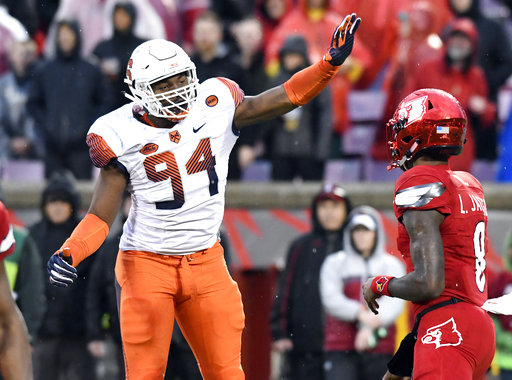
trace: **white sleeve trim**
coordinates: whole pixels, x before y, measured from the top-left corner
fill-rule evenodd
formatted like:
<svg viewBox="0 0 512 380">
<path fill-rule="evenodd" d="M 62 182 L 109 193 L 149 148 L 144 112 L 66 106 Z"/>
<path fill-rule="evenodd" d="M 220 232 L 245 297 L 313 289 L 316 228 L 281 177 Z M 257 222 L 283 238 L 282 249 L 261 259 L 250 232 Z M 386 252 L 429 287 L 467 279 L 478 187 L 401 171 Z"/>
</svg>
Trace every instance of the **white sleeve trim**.
<svg viewBox="0 0 512 380">
<path fill-rule="evenodd" d="M 12 226 L 9 226 L 9 230 L 6 236 L 0 244 L 0 253 L 4 253 L 4 252 L 8 251 L 15 242 Z"/>
<path fill-rule="evenodd" d="M 400 190 L 396 193 L 395 198 L 395 205 L 398 207 L 421 207 L 429 203 L 433 199 L 438 197 L 444 193 L 446 186 L 441 182 L 434 183 L 430 183 L 422 185 L 414 186 Z"/>
</svg>

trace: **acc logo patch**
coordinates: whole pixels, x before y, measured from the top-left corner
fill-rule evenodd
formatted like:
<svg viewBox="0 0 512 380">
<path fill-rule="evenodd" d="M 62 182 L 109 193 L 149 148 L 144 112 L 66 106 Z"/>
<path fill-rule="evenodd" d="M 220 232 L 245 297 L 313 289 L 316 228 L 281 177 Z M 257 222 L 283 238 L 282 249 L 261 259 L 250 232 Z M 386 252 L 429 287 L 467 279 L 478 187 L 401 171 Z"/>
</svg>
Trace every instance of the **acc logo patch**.
<svg viewBox="0 0 512 380">
<path fill-rule="evenodd" d="M 149 143 L 145 145 L 144 146 L 140 151 L 141 154 L 147 155 L 152 153 L 158 150 L 158 145 L 154 143 Z"/>
<path fill-rule="evenodd" d="M 447 346 L 456 346 L 460 345 L 463 339 L 460 332 L 457 329 L 457 327 L 453 317 L 448 320 L 440 324 L 427 329 L 425 335 L 421 339 L 422 344 L 435 344 L 436 349 L 440 347 Z"/>
<path fill-rule="evenodd" d="M 217 96 L 213 95 L 211 95 L 206 98 L 205 102 L 207 106 L 212 107 L 218 104 L 218 100 Z"/>
</svg>

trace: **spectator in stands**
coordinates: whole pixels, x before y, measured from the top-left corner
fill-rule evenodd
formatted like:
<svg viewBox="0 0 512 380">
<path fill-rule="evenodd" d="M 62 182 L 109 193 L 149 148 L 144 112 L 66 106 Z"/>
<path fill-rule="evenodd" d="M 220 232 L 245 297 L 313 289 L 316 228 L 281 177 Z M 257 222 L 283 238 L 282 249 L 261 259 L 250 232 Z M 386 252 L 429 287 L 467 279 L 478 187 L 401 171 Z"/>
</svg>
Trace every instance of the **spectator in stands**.
<svg viewBox="0 0 512 380">
<path fill-rule="evenodd" d="M 125 378 L 124 363 L 121 338 L 115 285 L 116 281 L 114 269 L 119 249 L 119 243 L 123 228 L 119 228 L 117 233 L 113 234 L 101 247 L 91 268 L 88 279 L 85 307 L 86 315 L 87 347 L 92 356 L 98 361 L 105 360 L 108 348 L 107 339 L 114 344 L 114 355 L 116 359 L 117 375 L 110 374 L 109 378 L 121 380 Z M 127 191 L 123 197 L 119 218 L 122 226 L 127 219 L 131 205 L 130 195 Z M 107 316 L 109 323 L 104 323 Z"/>
<path fill-rule="evenodd" d="M 358 83 L 358 87 L 363 88 L 376 87 L 380 87 L 386 66 L 392 58 L 392 53 L 403 48 L 398 42 L 400 31 L 400 22 L 399 15 L 409 10 L 417 1 L 403 0 L 383 0 L 379 1 L 367 0 L 332 0 L 334 9 L 341 14 L 345 14 L 346 11 L 355 12 L 368 22 L 362 25 L 363 32 L 361 40 L 372 54 L 371 66 L 365 70 L 361 79 Z M 451 13 L 445 1 L 433 0 L 425 0 L 435 17 L 431 22 L 431 28 L 435 33 L 439 33 L 446 24 L 452 17 Z"/>
<path fill-rule="evenodd" d="M 251 16 L 233 24 L 231 31 L 236 42 L 236 46 L 239 57 L 239 63 L 245 72 L 246 78 L 251 78 L 247 82 L 243 92 L 247 95 L 255 95 L 263 91 L 268 88 L 268 78 L 264 70 L 264 53 L 262 49 L 263 35 L 262 26 L 260 22 L 257 18 Z"/>
<path fill-rule="evenodd" d="M 124 79 L 129 58 L 134 49 L 144 41 L 135 35 L 133 31 L 137 22 L 137 9 L 131 2 L 123 1 L 115 4 L 112 16 L 114 32 L 112 37 L 99 43 L 93 51 L 93 55 L 98 58 L 100 67 L 104 75 L 109 79 L 115 98 L 113 109 L 120 107 L 127 102 L 123 92 L 125 89 Z"/>
<path fill-rule="evenodd" d="M 73 284 L 71 289 L 63 289 L 52 286 L 46 280 L 46 299 L 47 303 L 46 312 L 34 346 L 34 371 L 36 380 L 54 380 L 58 379 L 75 380 L 95 380 L 94 362 L 87 349 L 86 343 L 85 308 L 85 298 L 88 275 L 94 258 L 88 258 L 78 270 L 78 276 L 80 280 Z M 42 262 L 41 271 L 46 275 L 46 264 L 56 245 L 60 244 L 72 231 L 79 221 L 80 200 L 72 176 L 69 172 L 56 172 L 49 181 L 42 194 L 41 209 L 42 219 L 29 229 L 39 250 Z"/>
<path fill-rule="evenodd" d="M 209 0 L 198 0 L 194 1 L 180 0 L 181 17 L 182 27 L 182 47 L 190 56 L 193 50 L 193 27 L 197 19 L 204 11 L 208 10 L 209 6 Z"/>
<path fill-rule="evenodd" d="M 80 51 L 82 56 L 88 57 L 100 41 L 111 38 L 113 29 L 112 22 L 112 13 L 115 5 L 120 0 L 91 0 L 87 1 L 67 0 L 61 0 L 53 21 L 48 32 L 45 53 L 49 58 L 55 56 L 55 47 L 56 33 L 59 23 L 63 20 L 68 20 L 72 19 L 77 21 L 81 27 L 81 33 L 83 41 Z M 133 33 L 143 39 L 167 38 L 165 27 L 161 17 L 152 4 L 161 0 L 129 0 L 137 9 L 138 20 Z"/>
<path fill-rule="evenodd" d="M 197 72 L 197 76 L 200 82 L 213 77 L 225 77 L 233 80 L 239 84 L 241 88 L 245 88 L 245 84 L 247 81 L 240 63 L 237 61 L 237 57 L 230 53 L 227 46 L 223 42 L 223 25 L 221 20 L 215 13 L 208 11 L 200 15 L 195 22 L 193 31 L 194 49 L 194 53 L 192 59 L 196 66 Z"/>
<path fill-rule="evenodd" d="M 275 119 L 268 122 L 267 133 L 268 149 L 272 164 L 272 179 L 277 180 L 292 180 L 296 178 L 309 181 L 322 179 L 325 163 L 329 156 L 332 133 L 332 113 L 330 93 L 327 88 L 309 103 Z M 271 87 L 288 80 L 291 76 L 309 65 L 306 42 L 301 35 L 292 35 L 285 40 L 280 52 L 280 72 L 271 82 Z"/>
<path fill-rule="evenodd" d="M 504 27 L 497 21 L 491 19 L 483 15 L 480 8 L 480 0 L 449 0 L 449 4 L 451 9 L 458 18 L 469 18 L 474 22 L 477 29 L 479 38 L 478 61 L 486 76 L 489 89 L 489 97 L 496 103 L 498 91 L 512 73 L 512 51 L 510 43 L 510 39 Z"/>
<path fill-rule="evenodd" d="M 361 28 L 364 28 L 364 37 L 357 41 L 363 43 L 371 54 L 371 61 L 364 71 L 360 80 L 357 85 L 362 88 L 368 88 L 376 81 L 379 74 L 390 58 L 395 46 L 398 34 L 398 23 L 397 17 L 399 6 L 402 2 L 397 0 L 391 1 L 386 0 L 377 2 L 370 0 L 331 0 L 333 9 L 340 14 L 349 10 L 353 12 L 364 14 L 364 19 L 369 21 Z"/>
<path fill-rule="evenodd" d="M 235 40 L 240 59 L 239 60 L 242 68 L 245 72 L 246 78 L 251 78 L 247 82 L 243 92 L 247 95 L 255 95 L 269 88 L 269 79 L 264 68 L 264 53 L 262 47 L 262 40 L 263 36 L 261 23 L 256 17 L 248 17 L 236 23 L 232 27 L 232 33 Z M 236 143 L 234 148 L 237 152 L 237 158 L 241 170 L 249 166 L 257 157 L 263 153 L 263 144 L 261 140 L 262 132 L 262 125 L 256 125 L 255 127 L 245 130 L 240 136 Z"/>
<path fill-rule="evenodd" d="M 14 299 L 25 320 L 27 327 L 31 345 L 35 341 L 46 309 L 45 288 L 46 277 L 41 270 L 42 266 L 41 258 L 35 242 L 27 228 L 12 224 L 14 238 L 16 242 L 16 247 L 13 253 L 4 259 L 5 268 Z"/>
<path fill-rule="evenodd" d="M 1 0 L 0 3 L 5 5 L 12 16 L 20 22 L 27 31 L 29 36 L 33 36 L 37 28 L 38 24 L 36 9 L 40 5 L 35 2 L 31 0 Z"/>
<path fill-rule="evenodd" d="M 296 8 L 283 18 L 279 25 L 275 30 L 266 48 L 266 63 L 267 71 L 271 76 L 277 73 L 279 65 L 279 52 L 285 40 L 292 34 L 300 35 L 306 40 L 310 62 L 315 62 L 322 57 L 323 47 L 331 38 L 331 30 L 335 29 L 341 18 L 339 14 L 332 10 L 331 0 L 300 0 Z M 348 93 L 361 77 L 365 70 L 371 63 L 371 56 L 361 39 L 355 43 L 351 56 L 347 59 L 335 78 L 330 81 L 329 88 L 331 92 L 331 98 L 333 114 L 333 128 L 339 138 L 333 139 L 334 148 L 332 153 L 335 157 L 341 155 L 340 143 L 339 139 L 350 126 L 347 105 L 347 99 Z"/>
<path fill-rule="evenodd" d="M 449 24 L 445 33 L 443 54 L 439 58 L 423 64 L 408 80 L 405 93 L 410 93 L 415 90 L 423 88 L 437 88 L 449 92 L 457 98 L 468 115 L 470 126 L 467 130 L 467 141 L 462 155 L 450 158 L 451 169 L 469 171 L 474 158 L 475 144 L 479 145 L 485 142 L 477 138 L 491 126 L 496 116 L 496 105 L 489 99 L 486 79 L 484 73 L 476 63 L 478 47 L 478 33 L 472 21 L 467 19 L 456 19 Z"/>
<path fill-rule="evenodd" d="M 408 80 L 422 63 L 438 57 L 441 53 L 442 41 L 437 31 L 436 21 L 438 16 L 432 2 L 426 0 L 414 1 L 407 11 L 401 11 L 398 17 L 400 21 L 397 47 L 390 58 L 390 63 L 384 77 L 383 90 L 387 94 L 387 98 L 381 124 L 383 125 L 391 118 L 398 104 L 408 94 L 403 91 Z M 379 160 L 387 160 L 385 128 L 379 128 L 372 149 L 373 158 Z"/>
<path fill-rule="evenodd" d="M 325 380 L 341 379 L 348 380 L 371 380 L 380 379 L 394 353 L 395 335 L 394 322 L 404 309 L 404 300 L 387 297 L 379 301 L 380 306 L 379 315 L 374 315 L 367 307 L 361 293 L 362 285 L 366 279 L 382 273 L 395 276 L 405 276 L 405 268 L 401 261 L 385 251 L 385 234 L 379 213 L 376 209 L 366 206 L 355 208 L 348 219 L 348 224 L 343 233 L 344 250 L 328 255 L 321 268 L 320 277 L 320 290 L 321 298 L 326 314 L 325 339 Z"/>
<path fill-rule="evenodd" d="M 500 369 L 500 380 L 512 380 L 512 316 L 506 315 L 492 315 L 496 330 L 496 354 L 495 359 L 496 363 Z M 509 230 L 504 241 L 504 267 L 503 271 L 489 283 L 489 298 L 499 297 L 512 292 L 512 230 Z"/>
<path fill-rule="evenodd" d="M 247 1 L 243 0 L 210 0 L 210 10 L 214 13 L 222 17 L 222 20 L 229 28 L 232 24 L 241 20 L 250 14 L 251 7 L 247 7 Z"/>
<path fill-rule="evenodd" d="M 287 356 L 290 372 L 286 378 L 295 379 L 309 379 L 322 380 L 324 376 L 323 366 L 324 360 L 323 350 L 324 338 L 324 318 L 319 291 L 319 278 L 321 266 L 326 256 L 343 248 L 342 232 L 346 217 L 351 209 L 351 204 L 344 189 L 336 184 L 326 184 L 314 197 L 312 203 L 312 231 L 299 237 L 291 243 L 286 258 L 286 266 L 280 275 L 274 304 L 272 309 L 270 324 L 274 350 Z"/>
<path fill-rule="evenodd" d="M 277 27 L 282 19 L 293 9 L 293 0 L 256 0 L 254 15 L 259 19 L 262 24 L 263 30 L 263 46 L 266 47 L 274 31 Z"/>
<path fill-rule="evenodd" d="M 38 22 L 38 31 L 35 33 L 39 33 L 43 38 L 42 42 L 44 45 L 44 38 L 47 34 L 50 26 L 53 20 L 59 6 L 61 0 L 38 0 L 36 9 L 36 13 Z"/>
<path fill-rule="evenodd" d="M 2 155 L 4 154 L 11 158 L 41 158 L 43 155 L 42 145 L 39 137 L 36 132 L 33 119 L 27 109 L 27 103 L 30 92 L 33 85 L 33 72 L 34 66 L 37 60 L 36 45 L 31 39 L 23 42 L 13 42 L 9 50 L 9 60 L 11 68 L 7 73 L 0 77 L 0 128 L 5 136 L 5 140 L 0 144 L 5 145 L 5 150 L 2 150 Z"/>
<path fill-rule="evenodd" d="M 81 41 L 78 23 L 71 21 L 61 21 L 58 26 L 57 57 L 44 63 L 34 74 L 34 83 L 29 99 L 28 107 L 36 121 L 36 126 L 42 135 L 46 150 L 45 157 L 45 174 L 48 178 L 54 170 L 61 168 L 69 169 L 77 179 L 91 179 L 92 168 L 85 139 L 88 129 L 95 119 L 109 110 L 112 105 L 112 96 L 108 85 L 99 68 L 79 56 Z"/>
<path fill-rule="evenodd" d="M 10 15 L 6 6 L 0 3 L 0 74 L 7 72 L 10 68 L 8 53 L 10 46 L 13 42 L 22 42 L 29 39 L 28 33 L 24 26 L 15 18 Z"/>
<path fill-rule="evenodd" d="M 223 43 L 223 23 L 215 13 L 208 11 L 200 15 L 195 22 L 193 31 L 194 49 L 194 54 L 190 57 L 196 66 L 197 72 L 197 76 L 200 82 L 210 78 L 219 77 L 226 77 L 238 83 L 241 88 L 245 89 L 248 82 L 245 72 L 239 62 L 238 57 L 230 51 L 227 45 Z M 240 144 L 239 142 L 232 151 L 230 157 L 229 164 L 228 179 L 236 180 L 240 178 L 241 174 L 241 168 L 238 159 L 238 148 Z"/>
<path fill-rule="evenodd" d="M 478 34 L 479 41 L 477 55 L 478 59 L 477 62 L 483 70 L 487 81 L 489 97 L 492 102 L 497 103 L 498 93 L 500 89 L 505 83 L 512 73 L 512 50 L 509 37 L 504 27 L 496 21 L 486 17 L 481 13 L 479 0 L 449 0 L 449 5 L 457 17 L 466 17 L 471 19 L 475 24 Z M 493 122 L 485 130 L 479 129 L 474 129 L 475 135 L 475 140 L 479 142 L 476 148 L 476 157 L 480 159 L 492 160 L 496 159 L 497 153 L 497 123 Z"/>
</svg>

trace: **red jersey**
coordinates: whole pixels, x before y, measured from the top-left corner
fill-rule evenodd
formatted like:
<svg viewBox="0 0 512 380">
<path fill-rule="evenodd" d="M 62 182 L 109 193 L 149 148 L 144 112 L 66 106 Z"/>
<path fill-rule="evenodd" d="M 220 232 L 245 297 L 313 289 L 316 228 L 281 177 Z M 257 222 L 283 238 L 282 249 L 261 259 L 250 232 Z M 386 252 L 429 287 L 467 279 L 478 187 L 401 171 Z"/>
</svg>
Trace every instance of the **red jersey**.
<svg viewBox="0 0 512 380">
<path fill-rule="evenodd" d="M 426 165 L 420 165 L 406 171 L 397 181 L 395 186 L 394 209 L 398 222 L 398 248 L 404 257 L 408 273 L 415 269 L 410 256 L 410 240 L 406 228 L 401 222 L 404 212 L 408 210 L 436 210 L 446 216 L 440 227 L 440 231 L 443 243 L 445 267 L 445 286 L 444 290 L 439 298 L 420 304 L 414 303 L 414 311 L 418 312 L 430 305 L 438 303 L 452 297 L 456 297 L 470 303 L 480 306 L 487 300 L 486 262 L 485 257 L 487 250 L 487 211 L 481 184 L 470 173 L 459 171 L 451 171 L 447 165 L 430 166 Z"/>
<path fill-rule="evenodd" d="M 0 260 L 14 252 L 14 249 L 16 245 L 12 231 L 12 227 L 9 221 L 9 215 L 6 208 L 2 202 L 0 202 Z"/>
</svg>

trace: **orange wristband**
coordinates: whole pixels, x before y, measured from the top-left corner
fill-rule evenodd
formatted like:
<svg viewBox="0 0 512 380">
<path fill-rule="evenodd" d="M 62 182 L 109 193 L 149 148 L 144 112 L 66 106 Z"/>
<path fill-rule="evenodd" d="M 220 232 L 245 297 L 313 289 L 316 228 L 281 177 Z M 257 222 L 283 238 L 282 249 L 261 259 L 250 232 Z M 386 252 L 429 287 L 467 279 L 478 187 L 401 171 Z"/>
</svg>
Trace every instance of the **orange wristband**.
<svg viewBox="0 0 512 380">
<path fill-rule="evenodd" d="M 327 62 L 322 60 L 294 74 L 289 80 L 284 83 L 284 88 L 286 93 L 292 104 L 299 106 L 306 104 L 320 93 L 328 84 L 332 77 L 334 77 L 341 66 L 334 66 Z"/>
<path fill-rule="evenodd" d="M 104 221 L 94 214 L 88 213 L 80 222 L 74 230 L 71 235 L 64 243 L 61 247 L 60 250 L 66 247 L 70 249 L 72 260 L 72 265 L 75 267 L 82 261 L 96 251 L 102 244 L 108 235 L 109 229 L 108 225 Z"/>
</svg>

